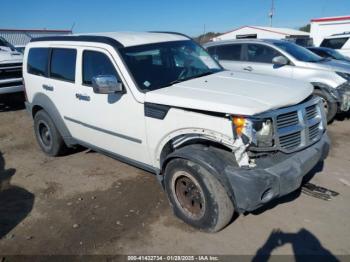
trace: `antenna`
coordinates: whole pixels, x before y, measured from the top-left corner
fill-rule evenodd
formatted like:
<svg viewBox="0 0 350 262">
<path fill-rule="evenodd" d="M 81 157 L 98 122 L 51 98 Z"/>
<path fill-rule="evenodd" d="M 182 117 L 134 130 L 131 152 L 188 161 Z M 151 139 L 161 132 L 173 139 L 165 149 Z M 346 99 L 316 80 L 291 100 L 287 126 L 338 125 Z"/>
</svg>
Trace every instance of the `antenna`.
<svg viewBox="0 0 350 262">
<path fill-rule="evenodd" d="M 271 0 L 271 8 L 269 13 L 270 21 L 270 27 L 272 27 L 273 22 L 273 18 L 275 10 L 274 5 L 274 0 Z"/>
<path fill-rule="evenodd" d="M 74 21 L 71 27 L 71 31 L 70 29 L 71 33 L 73 33 L 73 28 L 75 27 L 75 23 Z"/>
</svg>

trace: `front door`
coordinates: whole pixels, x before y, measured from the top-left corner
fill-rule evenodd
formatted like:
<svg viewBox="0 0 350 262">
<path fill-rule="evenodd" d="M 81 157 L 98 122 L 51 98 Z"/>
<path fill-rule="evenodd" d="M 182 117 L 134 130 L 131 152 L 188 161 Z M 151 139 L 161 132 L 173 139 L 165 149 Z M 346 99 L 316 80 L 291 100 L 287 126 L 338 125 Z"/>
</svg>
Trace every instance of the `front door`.
<svg viewBox="0 0 350 262">
<path fill-rule="evenodd" d="M 136 101 L 125 83 L 123 83 L 123 92 L 108 94 L 100 94 L 94 93 L 92 86 L 92 80 L 93 76 L 112 75 L 122 82 L 115 62 L 112 56 L 107 50 L 98 48 L 79 49 L 78 59 L 80 66 L 79 68 L 76 88 L 74 96 L 74 108 L 64 116 L 65 121 L 69 127 L 72 136 L 83 144 L 93 147 L 143 163 L 149 163 L 149 159 L 146 142 L 145 132 L 144 109 L 144 105 Z"/>
<path fill-rule="evenodd" d="M 273 58 L 279 56 L 284 56 L 276 50 L 269 46 L 261 44 L 245 44 L 244 51 L 243 60 L 241 63 L 241 71 L 261 74 L 282 77 L 293 78 L 293 73 L 294 65 L 276 65 L 272 62 Z"/>
</svg>

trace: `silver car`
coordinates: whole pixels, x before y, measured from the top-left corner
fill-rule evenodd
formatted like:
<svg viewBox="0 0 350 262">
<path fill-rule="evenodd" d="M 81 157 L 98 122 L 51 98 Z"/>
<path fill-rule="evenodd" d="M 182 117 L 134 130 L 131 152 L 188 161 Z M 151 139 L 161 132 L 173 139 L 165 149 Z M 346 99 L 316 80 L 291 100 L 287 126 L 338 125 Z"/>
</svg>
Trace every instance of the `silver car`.
<svg viewBox="0 0 350 262">
<path fill-rule="evenodd" d="M 217 59 L 221 63 L 223 67 L 230 70 L 270 75 L 297 79 L 306 81 L 310 83 L 314 86 L 314 94 L 322 98 L 327 115 L 327 120 L 331 121 L 338 112 L 350 110 L 350 66 L 349 64 L 323 58 L 302 47 L 288 41 L 280 40 L 269 40 L 247 39 L 245 40 L 235 40 L 211 42 L 204 45 L 211 55 Z"/>
</svg>

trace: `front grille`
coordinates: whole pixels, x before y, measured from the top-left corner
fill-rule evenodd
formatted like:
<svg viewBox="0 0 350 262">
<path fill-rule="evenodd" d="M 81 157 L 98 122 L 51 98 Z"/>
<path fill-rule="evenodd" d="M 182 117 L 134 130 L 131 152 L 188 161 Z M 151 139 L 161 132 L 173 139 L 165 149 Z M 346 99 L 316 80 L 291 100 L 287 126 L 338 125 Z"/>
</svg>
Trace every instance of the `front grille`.
<svg viewBox="0 0 350 262">
<path fill-rule="evenodd" d="M 23 85 L 23 82 L 21 81 L 12 81 L 14 82 L 0 83 L 0 88 L 7 87 L 12 87 L 19 86 Z"/>
<path fill-rule="evenodd" d="M 313 106 L 306 107 L 306 115 L 308 120 L 310 120 L 316 117 L 318 113 L 317 110 L 317 106 L 315 105 L 311 105 Z"/>
<path fill-rule="evenodd" d="M 319 136 L 321 131 L 320 128 L 320 124 L 316 124 L 312 126 L 309 129 L 309 140 L 312 141 L 317 140 L 318 136 Z"/>
<path fill-rule="evenodd" d="M 281 151 L 289 153 L 303 148 L 320 139 L 323 133 L 323 126 L 322 121 L 324 121 L 321 109 L 321 104 L 319 98 L 315 98 L 308 101 L 289 108 L 285 108 L 275 111 L 276 130 L 275 130 L 277 137 L 277 145 Z"/>
<path fill-rule="evenodd" d="M 291 153 L 302 149 L 320 140 L 325 130 L 325 115 L 320 98 L 314 97 L 310 97 L 310 98 L 296 105 L 271 111 L 255 116 L 262 119 L 272 119 L 274 134 L 273 136 L 274 140 L 274 145 L 270 147 L 254 147 L 253 151 L 268 151 L 277 150 L 286 153 Z"/>
<path fill-rule="evenodd" d="M 300 146 L 301 142 L 301 133 L 299 130 L 298 132 L 292 133 L 287 135 L 281 136 L 279 138 L 280 143 L 281 147 L 282 147 L 288 150 L 292 150 Z"/>
<path fill-rule="evenodd" d="M 22 64 L 18 63 L 19 64 L 1 64 L 0 67 L 0 80 L 15 78 L 22 78 Z"/>
<path fill-rule="evenodd" d="M 278 129 L 285 128 L 290 126 L 297 125 L 299 122 L 297 111 L 292 111 L 294 112 L 290 112 L 277 116 L 277 127 Z"/>
</svg>

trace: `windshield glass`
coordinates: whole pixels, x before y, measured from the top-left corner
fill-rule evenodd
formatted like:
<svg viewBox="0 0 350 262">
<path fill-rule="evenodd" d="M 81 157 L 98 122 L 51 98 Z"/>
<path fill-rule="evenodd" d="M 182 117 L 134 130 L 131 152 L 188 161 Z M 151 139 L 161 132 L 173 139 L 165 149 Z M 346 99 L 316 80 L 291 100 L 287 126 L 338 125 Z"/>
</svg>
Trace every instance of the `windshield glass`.
<svg viewBox="0 0 350 262">
<path fill-rule="evenodd" d="M 347 58 L 348 57 L 344 56 L 335 50 L 331 49 L 327 49 L 326 52 L 331 56 L 336 59 L 341 60 L 347 60 Z"/>
<path fill-rule="evenodd" d="M 148 91 L 159 89 L 180 82 L 218 72 L 223 70 L 222 68 L 204 49 L 194 42 L 190 40 L 184 41 L 176 41 L 136 46 L 123 48 L 119 50 L 125 62 L 138 85 L 141 90 Z"/>
<path fill-rule="evenodd" d="M 312 52 L 305 48 L 300 46 L 293 43 L 287 42 L 276 42 L 273 44 L 282 49 L 288 53 L 296 59 L 300 61 L 307 62 L 318 62 L 324 59 Z"/>
<path fill-rule="evenodd" d="M 1 46 L 10 48 L 12 51 L 15 51 L 15 49 L 13 45 L 12 45 L 3 38 L 0 37 L 0 48 Z"/>
</svg>

